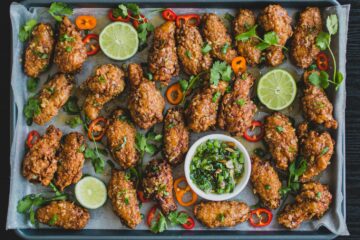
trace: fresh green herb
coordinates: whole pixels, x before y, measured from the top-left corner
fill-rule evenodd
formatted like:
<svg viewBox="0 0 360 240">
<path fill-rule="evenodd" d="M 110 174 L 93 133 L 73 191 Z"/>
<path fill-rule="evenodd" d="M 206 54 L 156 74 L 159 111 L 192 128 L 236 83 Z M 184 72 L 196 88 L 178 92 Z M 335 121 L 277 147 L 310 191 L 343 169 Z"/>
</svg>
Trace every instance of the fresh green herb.
<svg viewBox="0 0 360 240">
<path fill-rule="evenodd" d="M 226 42 L 221 49 L 222 54 L 226 54 L 228 50 L 229 46 L 228 42 L 227 44 Z"/>
<path fill-rule="evenodd" d="M 72 42 L 76 40 L 74 38 L 67 35 L 67 34 L 63 34 L 65 35 L 60 36 L 60 41 L 63 42 Z"/>
<path fill-rule="evenodd" d="M 76 116 L 66 121 L 65 123 L 72 128 L 76 128 L 78 126 L 83 124 L 83 122 L 81 118 L 78 116 Z"/>
<path fill-rule="evenodd" d="M 136 147 L 142 157 L 145 153 L 152 155 L 153 155 L 157 152 L 158 148 L 156 145 L 151 143 L 152 142 L 158 142 L 162 139 L 162 135 L 160 134 L 153 133 L 152 131 L 149 131 L 146 135 L 139 133 L 136 134 Z"/>
<path fill-rule="evenodd" d="M 149 33 L 154 31 L 154 26 L 149 22 L 144 22 L 140 24 L 137 30 L 138 33 L 139 43 L 140 46 L 145 45 L 148 37 Z"/>
<path fill-rule="evenodd" d="M 279 132 L 279 133 L 284 131 L 284 128 L 281 126 L 276 126 L 276 131 Z"/>
<path fill-rule="evenodd" d="M 209 53 L 212 49 L 211 45 L 209 43 L 205 43 L 205 44 L 202 48 L 202 50 L 201 50 L 203 54 L 205 54 Z"/>
<path fill-rule="evenodd" d="M 241 98 L 239 99 L 238 99 L 235 101 L 237 105 L 238 104 L 239 106 L 243 106 L 246 102 L 246 100 Z"/>
<path fill-rule="evenodd" d="M 212 100 L 213 103 L 215 103 L 221 95 L 221 92 L 218 91 L 214 93 Z"/>
<path fill-rule="evenodd" d="M 93 141 L 95 146 L 95 148 L 94 149 L 88 148 L 86 148 L 84 156 L 86 159 L 90 159 L 92 164 L 94 168 L 96 173 L 102 174 L 104 171 L 105 165 L 105 161 L 101 155 L 99 149 L 98 149 L 96 141 Z M 103 153 L 102 155 L 104 155 Z"/>
<path fill-rule="evenodd" d="M 66 52 L 71 52 L 72 51 L 72 47 L 70 46 L 68 46 L 65 48 Z"/>
<path fill-rule="evenodd" d="M 329 76 L 327 72 L 323 71 L 320 71 L 320 73 L 315 72 L 311 73 L 309 77 L 309 81 L 312 85 L 326 89 L 329 85 L 329 82 L 336 83 L 330 80 L 329 81 Z"/>
<path fill-rule="evenodd" d="M 179 83 L 183 92 L 186 92 L 188 88 L 189 85 L 187 80 L 181 79 L 183 80 L 179 80 Z"/>
<path fill-rule="evenodd" d="M 223 213 L 219 213 L 221 214 L 218 214 L 216 218 L 217 218 L 218 221 L 223 222 L 224 222 L 225 218 L 225 215 Z"/>
<path fill-rule="evenodd" d="M 316 194 L 316 198 L 320 199 L 322 195 L 322 193 L 321 192 L 317 192 Z"/>
<path fill-rule="evenodd" d="M 319 157 L 324 155 L 329 151 L 329 147 L 326 146 L 321 152 L 319 156 Z"/>
<path fill-rule="evenodd" d="M 59 2 L 53 2 L 50 6 L 49 10 L 48 11 L 51 16 L 54 17 L 55 20 L 61 22 L 64 15 L 72 15 L 74 10 L 65 3 Z"/>
<path fill-rule="evenodd" d="M 289 167 L 289 175 L 288 177 L 287 186 L 280 189 L 280 194 L 283 196 L 287 195 L 290 191 L 297 192 L 300 188 L 299 177 L 306 171 L 307 167 L 307 163 L 305 159 L 301 157 L 299 157 L 299 158 L 291 163 Z"/>
<path fill-rule="evenodd" d="M 166 128 L 169 129 L 173 128 L 175 125 L 174 123 L 169 123 L 171 124 L 168 124 Z"/>
<path fill-rule="evenodd" d="M 86 149 L 86 145 L 84 144 L 83 143 L 77 151 L 80 153 L 83 153 Z"/>
<path fill-rule="evenodd" d="M 35 92 L 36 88 L 37 89 L 39 81 L 39 78 L 29 78 L 27 82 L 27 90 L 30 92 Z"/>
<path fill-rule="evenodd" d="M 229 12 L 225 13 L 224 18 L 230 22 L 231 24 L 232 22 L 233 21 L 235 17 L 229 13 L 227 13 Z"/>
<path fill-rule="evenodd" d="M 169 220 L 171 223 L 171 224 L 175 225 L 177 224 L 181 225 L 187 223 L 189 217 L 187 213 L 174 211 L 172 212 L 170 212 L 168 216 L 167 216 Z"/>
<path fill-rule="evenodd" d="M 225 62 L 222 62 L 216 61 L 213 65 L 210 71 L 210 83 L 213 85 L 217 86 L 220 80 L 227 81 L 227 82 L 231 80 L 232 71 L 230 66 Z"/>
<path fill-rule="evenodd" d="M 38 51 L 33 51 L 33 53 L 42 59 L 46 59 L 50 56 L 48 54 Z"/>
<path fill-rule="evenodd" d="M 152 222 L 151 227 L 150 225 L 150 230 L 155 233 L 159 233 L 164 231 L 168 228 L 165 216 L 159 211 L 158 210 L 159 217 L 157 221 Z"/>
<path fill-rule="evenodd" d="M 185 54 L 190 60 L 192 57 L 192 55 L 190 51 L 188 50 L 186 50 Z"/>
<path fill-rule="evenodd" d="M 124 203 L 127 205 L 129 205 L 129 198 L 126 196 L 124 199 Z"/>
<path fill-rule="evenodd" d="M 153 76 L 152 73 L 148 72 L 146 75 L 146 78 L 151 81 L 153 80 Z"/>
<path fill-rule="evenodd" d="M 56 214 L 54 214 L 51 219 L 50 218 L 49 225 L 53 226 L 51 225 L 53 225 L 57 222 L 58 218 L 58 215 Z"/>
<path fill-rule="evenodd" d="M 98 78 L 99 82 L 104 83 L 106 83 L 106 80 L 104 76 L 102 75 L 101 74 Z"/>
<path fill-rule="evenodd" d="M 33 29 L 36 25 L 37 24 L 37 20 L 33 19 L 30 19 L 21 27 L 18 35 L 19 39 L 21 42 L 25 42 L 30 36 Z"/>
<path fill-rule="evenodd" d="M 33 117 L 34 117 L 40 114 L 41 113 L 40 102 L 36 97 L 33 97 L 29 98 L 27 103 L 26 104 L 24 108 L 24 116 L 25 114 L 27 124 L 30 125 L 32 124 Z"/>
<path fill-rule="evenodd" d="M 73 115 L 78 114 L 80 113 L 80 109 L 78 105 L 77 104 L 77 97 L 73 96 L 71 96 L 64 106 L 63 108 L 65 112 L 67 112 L 69 114 Z"/>
<path fill-rule="evenodd" d="M 136 183 L 136 187 L 139 184 L 140 178 L 139 172 L 135 169 L 137 168 L 132 167 L 130 168 L 125 171 L 125 178 L 128 180 L 130 180 Z"/>
<path fill-rule="evenodd" d="M 113 9 L 112 12 L 113 16 L 116 18 L 120 17 L 125 18 L 128 16 L 128 12 L 127 8 L 124 4 L 120 4 L 119 6 L 118 4 L 118 7 Z"/>
<path fill-rule="evenodd" d="M 126 144 L 127 140 L 126 136 L 124 136 L 122 142 L 120 143 L 115 147 L 113 151 L 116 152 L 124 148 Z"/>
<path fill-rule="evenodd" d="M 195 76 L 191 76 L 188 81 L 186 80 L 180 80 L 179 83 L 181 86 L 183 92 L 184 92 L 182 101 L 180 102 L 182 103 L 184 102 L 186 97 L 188 94 L 188 93 L 192 91 L 192 89 L 197 88 L 200 84 L 202 82 L 198 80 L 200 80 L 202 75 L 206 73 L 206 71 L 204 71 Z"/>
<path fill-rule="evenodd" d="M 53 87 L 48 87 L 44 89 L 46 91 L 51 95 L 55 93 L 55 88 Z"/>
<path fill-rule="evenodd" d="M 55 194 L 57 196 L 58 196 L 62 195 L 62 191 L 61 193 L 60 190 L 51 182 L 50 181 L 49 186 Z"/>
<path fill-rule="evenodd" d="M 265 189 L 268 190 L 272 189 L 271 188 L 271 186 L 269 185 L 265 185 Z"/>
</svg>

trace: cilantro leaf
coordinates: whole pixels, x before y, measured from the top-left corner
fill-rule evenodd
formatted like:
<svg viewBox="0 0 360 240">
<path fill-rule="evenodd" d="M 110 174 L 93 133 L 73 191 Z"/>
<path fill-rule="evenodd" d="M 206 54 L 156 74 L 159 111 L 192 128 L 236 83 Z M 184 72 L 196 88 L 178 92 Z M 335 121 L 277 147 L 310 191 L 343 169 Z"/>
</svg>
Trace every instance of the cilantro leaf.
<svg viewBox="0 0 360 240">
<path fill-rule="evenodd" d="M 23 214 L 29 211 L 33 204 L 33 199 L 34 195 L 28 195 L 26 196 L 22 199 L 18 201 L 17 208 L 17 212 Z"/>
<path fill-rule="evenodd" d="M 112 12 L 114 17 L 116 18 L 120 17 L 125 18 L 128 16 L 128 11 L 127 7 L 123 4 L 119 4 L 121 5 L 118 5 L 118 7 L 113 9 Z"/>
<path fill-rule="evenodd" d="M 240 106 L 243 106 L 246 102 L 246 100 L 241 98 L 238 99 L 234 102 Z"/>
<path fill-rule="evenodd" d="M 269 32 L 264 35 L 264 41 L 270 45 L 273 45 L 278 44 L 279 39 L 277 35 L 274 31 L 270 32 Z"/>
<path fill-rule="evenodd" d="M 24 107 L 24 114 L 26 118 L 27 124 L 30 125 L 32 124 L 32 121 L 33 117 L 38 115 L 41 113 L 40 102 L 36 97 L 32 97 L 28 99 L 28 101 Z"/>
<path fill-rule="evenodd" d="M 224 18 L 230 22 L 231 23 L 234 19 L 235 17 L 229 13 L 227 13 L 229 12 L 225 13 Z"/>
<path fill-rule="evenodd" d="M 185 54 L 190 60 L 192 57 L 192 55 L 190 51 L 188 50 L 186 50 Z"/>
<path fill-rule="evenodd" d="M 84 156 L 86 159 L 90 159 L 93 166 L 95 170 L 95 172 L 100 174 L 104 172 L 105 165 L 105 161 L 100 155 L 100 153 L 98 149 L 97 150 L 97 145 L 95 145 L 95 149 L 87 148 L 85 151 Z M 94 142 L 95 144 L 97 143 L 95 142 Z"/>
<path fill-rule="evenodd" d="M 76 116 L 66 121 L 66 124 L 72 128 L 76 128 L 78 126 L 83 124 L 83 123 L 82 119 L 78 116 Z"/>
<path fill-rule="evenodd" d="M 188 88 L 189 85 L 187 80 L 179 80 L 179 83 L 183 92 L 186 92 Z"/>
<path fill-rule="evenodd" d="M 72 15 L 74 10 L 65 3 L 59 2 L 53 2 L 50 6 L 49 10 L 48 11 L 50 15 L 54 17 L 56 21 L 62 21 L 62 17 L 65 15 Z"/>
<path fill-rule="evenodd" d="M 226 54 L 229 47 L 229 45 L 230 44 L 226 43 L 222 46 L 221 50 L 222 54 Z"/>
<path fill-rule="evenodd" d="M 209 53 L 212 49 L 211 45 L 209 43 L 205 43 L 201 50 L 203 54 L 205 54 Z"/>
<path fill-rule="evenodd" d="M 140 14 L 140 9 L 138 5 L 133 3 L 130 3 L 126 4 L 126 7 L 131 11 L 134 16 L 139 16 Z"/>
<path fill-rule="evenodd" d="M 269 47 L 271 46 L 267 43 L 265 42 L 260 42 L 260 43 L 256 45 L 256 49 L 257 48 L 261 51 L 262 51 L 268 48 Z"/>
<path fill-rule="evenodd" d="M 244 42 L 248 40 L 253 37 L 257 36 L 256 31 L 257 25 L 255 25 L 252 27 L 246 32 L 239 34 L 235 37 L 236 41 L 240 41 Z"/>
<path fill-rule="evenodd" d="M 78 100 L 77 97 L 73 96 L 71 96 L 64 106 L 63 108 L 65 112 L 67 112 L 69 114 L 73 115 L 78 114 L 80 113 L 80 109 L 77 103 Z"/>
<path fill-rule="evenodd" d="M 289 167 L 289 174 L 288 179 L 287 186 L 283 186 L 280 190 L 280 194 L 283 196 L 287 195 L 288 193 L 292 191 L 297 192 L 300 188 L 299 177 L 304 174 L 307 168 L 307 162 L 304 158 L 300 157 L 299 158 L 292 162 Z"/>
<path fill-rule="evenodd" d="M 27 90 L 30 92 L 35 92 L 36 88 L 37 89 L 39 81 L 39 78 L 29 78 L 27 82 Z"/>
<path fill-rule="evenodd" d="M 25 42 L 30 36 L 33 28 L 36 26 L 37 22 L 38 21 L 34 19 L 30 19 L 21 27 L 18 35 L 19 39 L 21 42 Z"/>
<path fill-rule="evenodd" d="M 166 230 L 168 226 L 167 225 L 166 219 L 163 214 L 159 211 L 159 218 L 158 220 L 153 222 L 150 227 L 150 230 L 155 233 L 159 233 L 164 231 Z"/>
<path fill-rule="evenodd" d="M 338 90 L 341 85 L 341 82 L 342 84 L 344 78 L 342 73 L 341 72 L 337 72 L 336 75 L 335 81 L 336 85 L 336 90 Z"/>
<path fill-rule="evenodd" d="M 232 72 L 231 67 L 225 62 L 216 61 L 213 65 L 210 71 L 210 83 L 213 85 L 217 86 L 220 80 L 226 81 L 230 81 Z"/>
<path fill-rule="evenodd" d="M 213 103 L 215 103 L 221 95 L 222 94 L 218 91 L 215 93 L 214 94 L 212 100 Z"/>
<path fill-rule="evenodd" d="M 309 77 L 309 81 L 312 85 L 326 89 L 329 85 L 329 77 L 328 73 L 324 71 L 320 71 L 320 73 L 319 74 L 315 72 L 311 73 Z"/>
<path fill-rule="evenodd" d="M 328 16 L 326 20 L 326 23 L 327 29 L 330 35 L 335 35 L 337 33 L 338 29 L 338 18 L 336 14 L 331 14 L 333 15 Z"/>
<path fill-rule="evenodd" d="M 54 214 L 51 218 L 49 222 L 49 225 L 53 225 L 57 222 L 58 218 L 58 215 L 56 214 Z"/>
<path fill-rule="evenodd" d="M 169 220 L 171 223 L 172 224 L 176 225 L 177 224 L 183 224 L 187 223 L 189 217 L 188 214 L 184 213 L 185 212 L 181 212 L 173 211 L 175 212 L 170 212 L 168 216 L 167 216 Z"/>
<path fill-rule="evenodd" d="M 326 50 L 329 45 L 330 47 L 330 34 L 324 32 L 320 32 L 316 39 L 316 46 L 319 47 L 320 50 Z"/>
</svg>

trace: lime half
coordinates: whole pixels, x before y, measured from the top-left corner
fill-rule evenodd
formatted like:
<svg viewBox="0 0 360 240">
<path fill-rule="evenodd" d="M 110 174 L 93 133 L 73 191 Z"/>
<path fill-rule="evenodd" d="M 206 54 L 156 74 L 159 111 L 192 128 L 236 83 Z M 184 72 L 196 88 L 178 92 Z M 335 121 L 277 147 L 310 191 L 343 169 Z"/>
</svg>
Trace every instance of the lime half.
<svg viewBox="0 0 360 240">
<path fill-rule="evenodd" d="M 117 60 L 125 60 L 133 56 L 137 52 L 138 48 L 138 36 L 137 32 L 134 27 L 129 24 L 121 22 L 115 22 L 108 25 L 104 28 L 100 34 L 99 39 L 99 43 L 101 48 L 105 55 L 112 59 Z"/>
<path fill-rule="evenodd" d="M 81 205 L 86 208 L 91 209 L 96 209 L 102 206 L 105 202 L 107 198 L 107 192 L 105 184 L 100 180 L 94 177 L 88 176 L 89 177 L 85 177 L 78 182 L 75 187 L 75 194 L 76 198 Z"/>
<path fill-rule="evenodd" d="M 280 69 L 276 69 L 271 71 L 270 71 L 261 77 L 258 83 L 257 88 L 257 94 L 260 101 L 268 108 L 272 110 L 280 110 L 284 109 L 290 105 L 294 101 L 296 94 L 297 90 L 296 83 L 293 77 L 287 71 Z"/>
</svg>

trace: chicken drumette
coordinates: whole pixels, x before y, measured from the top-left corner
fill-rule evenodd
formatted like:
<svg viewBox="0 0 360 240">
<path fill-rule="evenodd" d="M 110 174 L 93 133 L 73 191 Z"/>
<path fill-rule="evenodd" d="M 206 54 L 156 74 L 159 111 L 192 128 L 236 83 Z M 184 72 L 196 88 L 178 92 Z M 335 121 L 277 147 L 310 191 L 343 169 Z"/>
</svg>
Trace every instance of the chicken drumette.
<svg viewBox="0 0 360 240">
<path fill-rule="evenodd" d="M 249 92 L 255 80 L 249 73 L 244 73 L 237 76 L 231 93 L 225 94 L 223 98 L 220 106 L 220 110 L 218 120 L 218 124 L 220 128 L 225 130 L 236 136 L 242 136 L 245 131 L 250 127 L 257 109 L 256 105 L 252 101 L 249 96 Z"/>
<path fill-rule="evenodd" d="M 290 121 L 288 117 L 278 112 L 277 112 L 265 118 L 265 132 L 264 141 L 268 144 L 270 152 L 272 156 L 276 163 L 277 167 L 283 170 L 287 170 L 289 164 L 294 161 L 297 155 L 298 151 L 298 139 L 295 130 Z"/>
<path fill-rule="evenodd" d="M 287 228 L 292 229 L 299 227 L 302 222 L 310 220 L 314 218 L 320 219 L 328 209 L 332 199 L 332 195 L 328 190 L 327 186 L 321 184 L 316 182 L 311 182 L 302 185 L 301 192 L 297 195 L 293 204 L 287 204 L 284 209 L 280 213 L 277 219 L 279 223 Z"/>
<path fill-rule="evenodd" d="M 261 13 L 258 20 L 260 25 L 264 31 L 268 32 L 272 31 L 276 33 L 278 40 L 277 46 L 273 46 L 269 47 L 266 51 L 266 56 L 265 54 L 267 64 L 271 66 L 276 66 L 282 63 L 284 58 L 284 55 L 281 47 L 285 45 L 287 40 L 291 37 L 293 33 L 291 25 L 292 20 L 285 9 L 277 4 L 273 4 L 275 5 L 270 5 L 265 8 Z"/>
<path fill-rule="evenodd" d="M 162 212 L 166 215 L 173 211 L 177 210 L 177 206 L 174 199 L 173 192 L 173 180 L 171 167 L 166 161 L 162 160 L 157 160 L 155 159 L 150 161 L 146 167 L 144 176 L 143 181 L 143 186 L 145 197 L 151 197 L 158 201 L 160 205 Z"/>
<path fill-rule="evenodd" d="M 134 229 L 137 225 L 141 223 L 142 219 L 140 211 L 138 199 L 137 198 L 136 189 L 133 183 L 130 179 L 128 179 L 125 172 L 116 170 L 112 170 L 112 174 L 108 186 L 108 195 L 112 203 L 113 208 L 114 212 L 118 215 L 122 222 L 126 224 L 130 228 Z"/>
<path fill-rule="evenodd" d="M 86 47 L 82 40 L 81 34 L 66 16 L 65 16 L 60 24 L 59 31 L 59 38 L 55 47 L 55 52 L 54 63 L 57 64 L 59 71 L 65 73 L 75 73 L 81 70 L 82 66 L 85 61 L 87 57 L 87 53 Z"/>
<path fill-rule="evenodd" d="M 30 40 L 25 51 L 24 66 L 25 73 L 30 77 L 34 78 L 38 77 L 40 73 L 46 70 L 48 66 L 53 52 L 54 46 L 54 35 L 52 27 L 48 24 L 44 23 L 40 23 L 36 25 L 32 31 Z"/>
<path fill-rule="evenodd" d="M 163 121 L 163 111 L 165 107 L 165 101 L 160 92 L 156 87 L 154 82 L 147 79 L 143 76 L 143 72 L 141 66 L 137 64 L 129 64 L 128 69 L 128 76 L 130 83 L 131 87 L 129 99 L 129 103 L 128 103 L 131 116 L 134 121 L 139 127 L 143 129 L 147 129 L 158 123 Z"/>
</svg>

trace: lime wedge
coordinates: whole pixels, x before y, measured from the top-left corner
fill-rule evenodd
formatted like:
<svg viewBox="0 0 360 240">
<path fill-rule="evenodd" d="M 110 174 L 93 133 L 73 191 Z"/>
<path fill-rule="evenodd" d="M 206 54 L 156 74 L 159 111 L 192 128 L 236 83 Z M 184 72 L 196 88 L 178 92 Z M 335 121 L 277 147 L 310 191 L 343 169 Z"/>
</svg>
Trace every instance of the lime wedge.
<svg viewBox="0 0 360 240">
<path fill-rule="evenodd" d="M 280 69 L 276 69 L 271 71 L 270 71 L 261 77 L 258 83 L 257 88 L 257 94 L 260 101 L 268 108 L 272 110 L 280 110 L 284 109 L 290 105 L 294 101 L 296 94 L 297 90 L 296 83 L 293 77 L 287 71 Z"/>
<path fill-rule="evenodd" d="M 81 205 L 86 208 L 91 209 L 96 209 L 102 206 L 105 202 L 107 198 L 107 192 L 105 184 L 100 180 L 94 177 L 88 176 L 89 177 L 85 177 L 78 182 L 75 187 L 75 194 L 76 198 Z"/>
<path fill-rule="evenodd" d="M 138 36 L 137 32 L 134 27 L 129 24 L 121 22 L 115 22 L 108 25 L 104 28 L 100 34 L 99 39 L 99 43 L 102 50 L 105 55 L 112 59 L 117 60 L 125 60 L 133 56 L 137 52 L 138 48 Z"/>
</svg>

